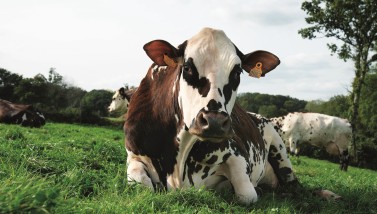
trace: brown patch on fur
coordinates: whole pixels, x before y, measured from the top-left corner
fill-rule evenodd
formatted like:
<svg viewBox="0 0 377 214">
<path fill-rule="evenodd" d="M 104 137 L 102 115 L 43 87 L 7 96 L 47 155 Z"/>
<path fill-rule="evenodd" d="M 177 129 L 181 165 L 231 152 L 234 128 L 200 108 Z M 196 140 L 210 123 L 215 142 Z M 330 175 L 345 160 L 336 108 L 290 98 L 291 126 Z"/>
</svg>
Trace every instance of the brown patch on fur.
<svg viewBox="0 0 377 214">
<path fill-rule="evenodd" d="M 153 64 L 135 92 L 132 96 L 130 102 L 124 127 L 126 138 L 126 148 L 134 153 L 138 155 L 145 155 L 151 158 L 154 166 L 163 180 L 167 173 L 172 173 L 178 151 L 178 145 L 176 137 L 178 130 L 183 126 L 182 117 L 182 113 L 179 107 L 177 100 L 179 89 L 179 81 L 175 82 L 180 74 L 180 66 L 175 68 L 169 67 L 157 73 L 151 79 L 151 74 L 155 65 Z M 175 92 L 173 94 L 173 87 L 176 83 Z M 179 122 L 176 121 L 177 114 Z"/>
<path fill-rule="evenodd" d="M 239 106 L 239 104 L 235 103 L 231 116 L 232 122 L 232 126 L 235 133 L 235 137 L 234 137 L 237 142 L 241 142 L 245 145 L 241 146 L 246 149 L 247 153 L 248 153 L 250 145 L 247 145 L 247 141 L 252 142 L 255 146 L 261 150 L 265 150 L 265 145 L 263 139 L 257 126 L 254 121 L 250 118 L 246 111 Z"/>
</svg>

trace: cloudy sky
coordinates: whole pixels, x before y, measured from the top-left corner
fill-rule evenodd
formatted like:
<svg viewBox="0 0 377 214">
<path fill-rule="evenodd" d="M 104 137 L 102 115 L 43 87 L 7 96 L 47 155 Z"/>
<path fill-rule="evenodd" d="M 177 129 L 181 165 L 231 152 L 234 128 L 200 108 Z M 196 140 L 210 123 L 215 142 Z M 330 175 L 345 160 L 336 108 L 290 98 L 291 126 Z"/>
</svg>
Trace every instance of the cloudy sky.
<svg viewBox="0 0 377 214">
<path fill-rule="evenodd" d="M 144 44 L 155 39 L 164 39 L 174 45 L 178 45 L 198 32 L 203 27 L 222 29 L 241 51 L 246 53 L 261 49 L 271 51 L 281 59 L 281 65 L 261 79 L 250 78 L 247 74 L 243 74 L 239 92 L 254 92 L 285 95 L 306 100 L 322 99 L 326 100 L 335 95 L 346 94 L 354 74 L 352 62 L 344 62 L 331 54 L 326 45 L 331 40 L 324 38 L 312 40 L 302 39 L 297 32 L 300 28 L 307 27 L 304 19 L 306 15 L 301 9 L 301 1 L 292 0 L 152 0 L 125 1 L 121 0 L 16 0 L 8 1 L 0 0 L 0 67 L 27 77 L 32 77 L 39 73 L 48 76 L 48 71 L 52 66 L 69 83 L 89 91 L 93 89 L 104 89 L 115 90 L 125 84 L 137 86 L 146 73 L 151 62 L 142 49 Z"/>
</svg>

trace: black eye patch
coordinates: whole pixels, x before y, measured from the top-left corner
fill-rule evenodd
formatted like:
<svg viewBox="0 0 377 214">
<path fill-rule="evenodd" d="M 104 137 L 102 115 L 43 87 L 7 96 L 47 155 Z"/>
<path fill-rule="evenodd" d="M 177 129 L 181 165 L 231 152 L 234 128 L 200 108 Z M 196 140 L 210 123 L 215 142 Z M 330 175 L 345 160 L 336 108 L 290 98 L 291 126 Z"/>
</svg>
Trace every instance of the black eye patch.
<svg viewBox="0 0 377 214">
<path fill-rule="evenodd" d="M 200 94 L 204 97 L 206 97 L 210 89 L 211 84 L 210 83 L 208 79 L 204 77 L 199 78 L 199 74 L 197 69 L 194 63 L 192 58 L 191 57 L 187 59 L 187 61 L 183 64 L 182 69 L 182 74 L 183 78 L 188 84 L 194 88 L 198 89 L 199 93 Z"/>
<path fill-rule="evenodd" d="M 239 64 L 236 64 L 230 73 L 229 77 L 228 78 L 228 84 L 225 85 L 223 89 L 223 91 L 225 99 L 225 107 L 229 101 L 230 101 L 232 93 L 232 91 L 236 91 L 240 83 L 240 74 L 242 73 L 242 69 Z"/>
</svg>

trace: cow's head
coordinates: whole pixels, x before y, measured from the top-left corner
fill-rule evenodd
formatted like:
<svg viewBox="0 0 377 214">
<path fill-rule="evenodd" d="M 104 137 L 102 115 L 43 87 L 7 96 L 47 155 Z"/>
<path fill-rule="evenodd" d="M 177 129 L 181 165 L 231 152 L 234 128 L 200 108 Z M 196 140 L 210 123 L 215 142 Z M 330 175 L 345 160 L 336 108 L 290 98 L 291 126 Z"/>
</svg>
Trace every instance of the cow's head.
<svg viewBox="0 0 377 214">
<path fill-rule="evenodd" d="M 122 108 L 127 108 L 128 105 L 133 92 L 134 92 L 134 90 L 122 87 L 116 91 L 112 98 L 112 101 L 108 108 L 108 110 L 110 113 L 114 111 L 118 110 Z"/>
<path fill-rule="evenodd" d="M 268 72 L 276 67 L 280 62 L 277 56 L 265 51 L 257 51 L 244 55 L 222 31 L 208 28 L 204 28 L 202 31 L 176 48 L 166 41 L 160 40 L 155 40 L 145 44 L 144 49 L 147 54 L 157 65 L 175 67 L 181 71 L 174 86 L 179 87 L 179 96 L 178 101 L 183 114 L 183 120 L 190 133 L 195 135 L 204 140 L 221 141 L 232 136 L 233 131 L 231 126 L 230 115 L 234 105 L 242 71 L 246 70 L 250 76 L 258 77 L 263 76 Z"/>
</svg>

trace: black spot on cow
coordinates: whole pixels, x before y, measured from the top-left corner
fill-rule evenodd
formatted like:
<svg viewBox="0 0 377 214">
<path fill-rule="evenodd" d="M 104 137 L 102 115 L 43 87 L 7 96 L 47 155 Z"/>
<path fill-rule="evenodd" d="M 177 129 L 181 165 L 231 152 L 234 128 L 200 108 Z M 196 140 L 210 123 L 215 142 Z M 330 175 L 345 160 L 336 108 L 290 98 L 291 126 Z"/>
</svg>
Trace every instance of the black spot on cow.
<svg viewBox="0 0 377 214">
<path fill-rule="evenodd" d="M 208 164 L 213 164 L 218 160 L 218 156 L 217 155 L 213 155 L 210 159 L 205 162 Z"/>
<path fill-rule="evenodd" d="M 235 65 L 231 72 L 228 78 L 228 84 L 225 85 L 223 89 L 223 91 L 225 98 L 225 106 L 230 101 L 231 97 L 233 91 L 236 91 L 240 83 L 240 75 L 242 71 L 242 69 L 238 63 L 237 65 Z"/>
<path fill-rule="evenodd" d="M 217 102 L 213 99 L 212 99 L 208 102 L 207 107 L 209 111 L 218 111 L 222 106 L 223 105 L 219 102 Z"/>
<path fill-rule="evenodd" d="M 210 168 L 211 167 L 207 166 L 203 169 L 203 173 L 204 173 L 201 178 L 204 179 L 207 177 L 208 177 L 208 175 Z"/>
<path fill-rule="evenodd" d="M 288 178 L 291 174 L 292 173 L 292 169 L 288 167 L 283 167 L 279 169 L 277 174 L 279 175 L 277 176 L 280 182 L 282 182 L 283 180 L 283 182 L 288 180 Z"/>
<path fill-rule="evenodd" d="M 198 89 L 200 95 L 201 94 L 205 98 L 208 94 L 211 85 L 208 79 L 204 77 L 199 78 L 199 74 L 195 65 L 192 58 L 191 57 L 187 59 L 187 61 L 183 64 L 182 69 L 182 76 L 185 81 L 191 86 L 194 88 Z"/>
<path fill-rule="evenodd" d="M 228 153 L 224 155 L 223 158 L 222 162 L 225 163 L 231 155 L 231 153 Z"/>
<path fill-rule="evenodd" d="M 218 88 L 219 95 L 222 97 L 223 96 L 222 92 L 220 88 Z"/>
</svg>

